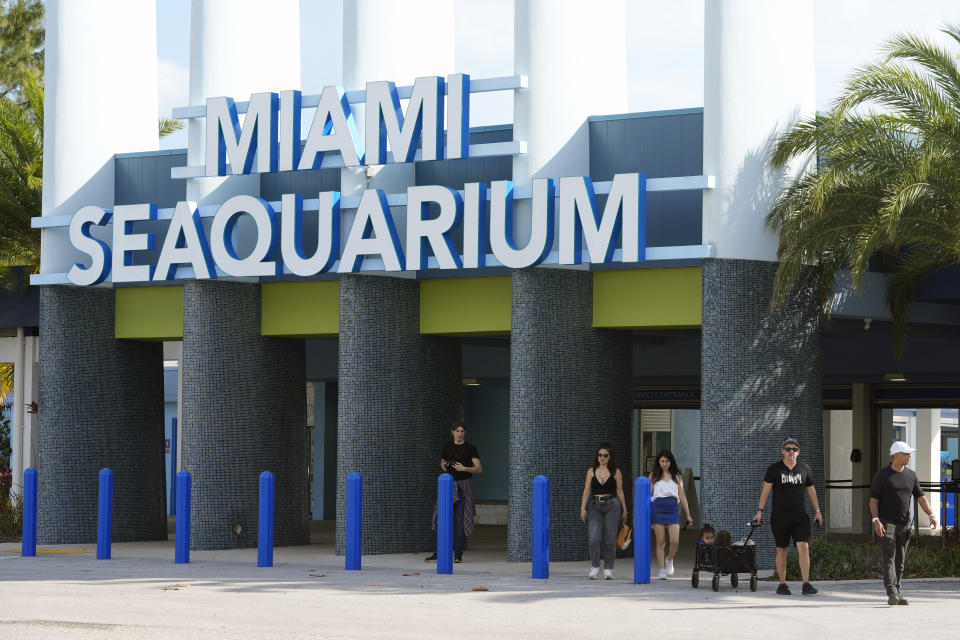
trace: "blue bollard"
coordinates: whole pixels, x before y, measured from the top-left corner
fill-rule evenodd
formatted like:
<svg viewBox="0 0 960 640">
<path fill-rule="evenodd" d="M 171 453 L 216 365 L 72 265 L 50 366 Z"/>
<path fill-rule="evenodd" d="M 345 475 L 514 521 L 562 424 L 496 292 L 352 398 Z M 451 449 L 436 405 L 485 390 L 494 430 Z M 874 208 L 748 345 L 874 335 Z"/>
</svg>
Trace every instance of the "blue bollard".
<svg viewBox="0 0 960 640">
<path fill-rule="evenodd" d="M 274 514 L 274 490 L 275 482 L 273 474 L 267 470 L 259 475 L 259 507 L 258 530 L 258 567 L 273 567 Z"/>
<path fill-rule="evenodd" d="M 33 468 L 28 468 L 24 470 L 23 484 L 24 488 L 23 495 L 22 550 L 22 557 L 36 557 L 37 516 L 38 511 L 37 498 L 37 471 Z"/>
<path fill-rule="evenodd" d="M 185 470 L 181 470 L 176 477 L 175 501 L 181 506 L 180 512 L 176 516 L 175 549 L 175 563 L 190 563 L 190 526 L 191 474 Z"/>
<path fill-rule="evenodd" d="M 108 468 L 103 468 L 99 474 L 99 492 L 97 538 L 97 559 L 111 559 L 112 523 L 113 472 Z"/>
<path fill-rule="evenodd" d="M 634 582 L 641 584 L 650 584 L 651 518 L 651 487 L 648 477 L 638 477 L 635 482 L 634 489 L 634 531 L 633 535 L 634 553 Z"/>
<path fill-rule="evenodd" d="M 438 497 L 436 530 L 437 534 L 437 574 L 452 574 L 453 554 L 453 477 L 445 472 L 438 477 Z"/>
<path fill-rule="evenodd" d="M 532 579 L 547 579 L 549 575 L 549 481 L 545 476 L 539 475 L 533 480 L 533 529 L 532 552 Z"/>
<path fill-rule="evenodd" d="M 345 570 L 361 571 L 362 541 L 362 476 L 358 473 L 350 473 L 347 479 L 346 532 L 345 541 L 346 545 Z"/>
</svg>

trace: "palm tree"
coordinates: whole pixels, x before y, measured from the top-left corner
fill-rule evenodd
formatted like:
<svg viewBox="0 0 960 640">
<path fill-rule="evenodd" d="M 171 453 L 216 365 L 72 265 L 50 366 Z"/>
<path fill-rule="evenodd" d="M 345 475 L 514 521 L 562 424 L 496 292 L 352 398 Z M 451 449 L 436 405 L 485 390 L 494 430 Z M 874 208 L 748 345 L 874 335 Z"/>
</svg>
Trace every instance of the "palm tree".
<svg viewBox="0 0 960 640">
<path fill-rule="evenodd" d="M 947 50 L 923 38 L 909 34 L 895 36 L 885 46 L 882 60 L 855 70 L 842 93 L 829 110 L 791 125 L 776 143 L 771 160 L 778 167 L 816 155 L 817 161 L 786 185 L 766 221 L 780 232 L 779 265 L 773 300 L 775 306 L 783 302 L 808 265 L 816 265 L 820 276 L 822 311 L 827 314 L 835 280 L 841 271 L 849 268 L 858 291 L 872 262 L 881 261 L 889 275 L 887 296 L 894 323 L 894 344 L 897 357 L 903 353 L 911 302 L 929 274 L 960 263 L 960 66 Z M 960 26 L 949 25 L 941 30 L 960 45 Z"/>
<path fill-rule="evenodd" d="M 14 372 L 12 363 L 4 363 L 0 362 L 0 406 L 4 403 L 7 396 L 12 392 L 14 383 Z"/>
<path fill-rule="evenodd" d="M 40 245 L 40 231 L 31 228 L 31 218 L 41 214 L 43 171 L 43 130 L 44 96 L 42 87 L 35 80 L 27 79 L 21 87 L 22 104 L 6 97 L 0 97 L 0 285 L 10 286 L 12 278 L 9 266 L 27 265 L 30 273 L 39 271 Z"/>
</svg>

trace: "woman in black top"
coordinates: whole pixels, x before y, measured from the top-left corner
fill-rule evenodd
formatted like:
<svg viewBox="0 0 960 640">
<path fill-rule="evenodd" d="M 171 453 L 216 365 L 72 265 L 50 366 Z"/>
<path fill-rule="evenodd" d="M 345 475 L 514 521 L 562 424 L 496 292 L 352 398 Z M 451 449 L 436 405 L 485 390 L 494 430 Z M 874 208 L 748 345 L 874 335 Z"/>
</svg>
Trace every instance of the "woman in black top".
<svg viewBox="0 0 960 640">
<path fill-rule="evenodd" d="M 623 480 L 621 472 L 617 467 L 612 448 L 605 441 L 597 450 L 591 467 L 587 471 L 581 503 L 581 520 L 588 523 L 588 536 L 592 567 L 588 575 L 589 579 L 599 579 L 601 572 L 600 561 L 603 557 L 603 578 L 608 580 L 613 579 L 612 571 L 616 548 L 616 540 L 620 524 L 627 521 L 626 503 L 623 492 Z"/>
</svg>

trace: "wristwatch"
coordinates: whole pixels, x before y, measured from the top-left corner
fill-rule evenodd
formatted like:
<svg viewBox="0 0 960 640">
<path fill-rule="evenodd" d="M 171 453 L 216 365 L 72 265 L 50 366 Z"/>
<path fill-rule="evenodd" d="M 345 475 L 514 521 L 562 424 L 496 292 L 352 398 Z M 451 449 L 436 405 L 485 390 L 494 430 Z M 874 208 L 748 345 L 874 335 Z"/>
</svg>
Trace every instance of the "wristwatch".
<svg viewBox="0 0 960 640">
<path fill-rule="evenodd" d="M 876 522 L 880 520 L 879 517 L 873 517 L 872 520 L 872 522 Z"/>
</svg>

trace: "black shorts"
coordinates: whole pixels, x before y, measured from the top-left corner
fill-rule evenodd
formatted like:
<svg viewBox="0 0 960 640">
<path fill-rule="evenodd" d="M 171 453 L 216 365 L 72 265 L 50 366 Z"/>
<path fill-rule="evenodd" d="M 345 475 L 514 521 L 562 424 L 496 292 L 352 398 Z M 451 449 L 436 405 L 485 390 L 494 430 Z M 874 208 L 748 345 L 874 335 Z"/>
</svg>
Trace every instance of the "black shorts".
<svg viewBox="0 0 960 640">
<path fill-rule="evenodd" d="M 799 513 L 800 514 L 774 515 L 771 519 L 771 528 L 774 536 L 776 547 L 781 548 L 785 548 L 789 547 L 791 537 L 794 543 L 801 542 L 809 542 L 811 530 L 809 516 L 805 513 Z"/>
</svg>

